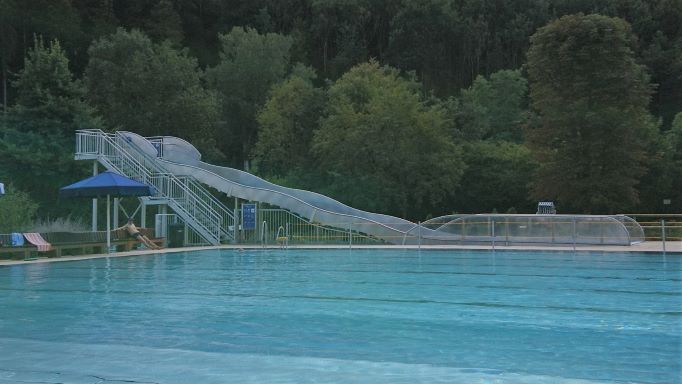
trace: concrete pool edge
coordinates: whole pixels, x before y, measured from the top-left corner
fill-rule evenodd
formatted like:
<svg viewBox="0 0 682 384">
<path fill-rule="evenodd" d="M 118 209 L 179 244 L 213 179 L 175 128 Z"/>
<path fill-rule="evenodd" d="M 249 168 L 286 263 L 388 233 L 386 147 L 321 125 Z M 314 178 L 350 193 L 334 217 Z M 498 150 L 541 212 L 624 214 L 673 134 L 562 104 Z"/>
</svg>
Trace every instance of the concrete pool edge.
<svg viewBox="0 0 682 384">
<path fill-rule="evenodd" d="M 498 251 L 538 251 L 573 252 L 574 248 L 570 246 L 517 245 L 508 246 L 474 245 L 426 245 L 422 246 L 376 245 L 355 245 L 351 247 L 347 245 L 290 245 L 287 249 L 354 249 L 358 250 L 369 249 L 411 249 L 434 250 L 453 250 L 462 251 L 466 250 L 487 251 L 493 250 Z M 267 249 L 271 250 L 284 249 L 280 246 L 275 244 L 263 246 L 259 245 L 238 245 L 203 246 L 195 247 L 171 248 L 159 250 L 137 250 L 125 252 L 119 252 L 108 254 L 98 254 L 71 256 L 66 256 L 58 258 L 41 258 L 34 260 L 0 260 L 0 266 L 6 266 L 52 262 L 61 262 L 113 257 L 122 257 L 141 256 L 216 249 L 249 250 Z M 646 242 L 629 246 L 577 246 L 574 250 L 578 252 L 663 253 L 663 242 Z M 682 254 L 682 242 L 666 242 L 666 253 L 677 254 Z"/>
</svg>

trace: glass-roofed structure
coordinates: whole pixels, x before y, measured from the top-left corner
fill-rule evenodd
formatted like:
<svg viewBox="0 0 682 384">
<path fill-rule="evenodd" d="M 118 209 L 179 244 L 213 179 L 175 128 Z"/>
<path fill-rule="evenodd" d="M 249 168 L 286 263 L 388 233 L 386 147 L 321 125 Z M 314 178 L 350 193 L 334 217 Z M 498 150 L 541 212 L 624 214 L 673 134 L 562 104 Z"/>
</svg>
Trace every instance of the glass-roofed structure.
<svg viewBox="0 0 682 384">
<path fill-rule="evenodd" d="M 438 217 L 427 221 L 409 231 L 405 236 L 403 244 L 413 244 L 417 241 L 422 244 L 449 244 L 458 243 L 463 244 L 490 243 L 507 244 L 555 244 L 560 245 L 581 244 L 630 245 L 644 242 L 644 233 L 642 227 L 632 218 L 622 215 L 548 215 L 490 214 L 473 214 L 471 215 L 450 215 Z"/>
</svg>

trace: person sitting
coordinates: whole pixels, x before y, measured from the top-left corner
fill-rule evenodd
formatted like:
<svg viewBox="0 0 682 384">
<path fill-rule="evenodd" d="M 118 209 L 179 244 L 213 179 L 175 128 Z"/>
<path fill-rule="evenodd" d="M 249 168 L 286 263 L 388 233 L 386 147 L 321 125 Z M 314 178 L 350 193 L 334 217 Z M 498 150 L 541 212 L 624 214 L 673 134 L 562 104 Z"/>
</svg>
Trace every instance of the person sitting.
<svg viewBox="0 0 682 384">
<path fill-rule="evenodd" d="M 128 220 L 126 225 L 121 228 L 126 230 L 129 235 L 134 238 L 141 242 L 147 247 L 151 249 L 162 249 L 160 247 L 150 240 L 147 236 L 143 235 L 135 225 L 132 218 Z"/>
</svg>

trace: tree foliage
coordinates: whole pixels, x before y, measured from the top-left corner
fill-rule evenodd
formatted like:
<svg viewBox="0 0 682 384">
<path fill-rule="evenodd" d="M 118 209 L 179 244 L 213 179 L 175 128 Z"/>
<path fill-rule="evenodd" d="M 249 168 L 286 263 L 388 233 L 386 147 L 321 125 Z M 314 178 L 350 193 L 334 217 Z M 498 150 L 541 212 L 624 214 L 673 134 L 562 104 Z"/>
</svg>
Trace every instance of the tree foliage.
<svg viewBox="0 0 682 384">
<path fill-rule="evenodd" d="M 530 150 L 523 145 L 504 141 L 486 141 L 482 140 L 468 143 L 463 147 L 463 157 L 466 167 L 460 185 L 453 197 L 452 209 L 464 213 L 495 212 L 505 212 L 511 209 L 518 212 L 531 212 L 534 207 L 529 197 L 529 184 L 537 164 L 532 158 Z"/>
<path fill-rule="evenodd" d="M 214 137 L 219 121 L 219 107 L 216 95 L 212 92 L 205 89 L 202 84 L 203 73 L 198 67 L 196 59 L 189 56 L 186 50 L 176 50 L 167 42 L 155 44 L 144 34 L 137 30 L 128 31 L 120 29 L 114 34 L 105 36 L 94 42 L 88 51 L 90 58 L 85 73 L 85 80 L 87 87 L 89 100 L 95 105 L 112 128 L 127 130 L 148 136 L 165 135 L 174 135 L 202 141 L 207 137 Z"/>
<path fill-rule="evenodd" d="M 24 230 L 27 226 L 31 224 L 38 210 L 38 204 L 33 201 L 27 193 L 17 189 L 12 185 L 8 185 L 6 189 L 6 195 L 0 197 L 0 216 L 3 220 L 0 220 L 0 233 L 5 233 L 16 232 Z"/>
<path fill-rule="evenodd" d="M 268 100 L 257 116 L 259 127 L 258 139 L 255 149 L 255 157 L 258 162 L 258 169 L 261 174 L 272 176 L 284 176 L 289 172 L 298 168 L 310 168 L 310 149 L 313 133 L 318 128 L 318 120 L 324 106 L 324 91 L 313 86 L 314 74 L 311 70 L 304 70 L 293 74 L 285 81 L 273 87 Z"/>
<path fill-rule="evenodd" d="M 417 217 L 424 214 L 443 201 L 451 190 L 458 185 L 463 166 L 459 150 L 449 138 L 445 113 L 440 107 L 426 104 L 419 94 L 420 85 L 416 81 L 400 78 L 398 70 L 388 67 L 380 67 L 374 60 L 353 68 L 330 87 L 326 117 L 322 119 L 320 128 L 315 134 L 313 149 L 323 169 L 336 174 L 350 183 L 361 182 L 362 192 L 375 197 L 379 210 L 407 217 Z M 356 195 L 346 196 L 344 200 L 353 205 Z"/>
<path fill-rule="evenodd" d="M 630 209 L 638 203 L 637 183 L 646 170 L 646 149 L 655 125 L 647 110 L 652 90 L 645 68 L 636 62 L 633 51 L 636 41 L 627 22 L 620 19 L 597 15 L 578 14 L 561 18 L 540 29 L 531 39 L 532 44 L 528 54 L 528 68 L 533 106 L 540 113 L 541 125 L 530 131 L 530 143 L 541 165 L 534 183 L 533 195 L 539 199 L 557 199 L 561 207 L 584 212 L 609 213 Z"/>
<path fill-rule="evenodd" d="M 150 36 L 158 41 L 168 40 L 175 45 L 180 45 L 184 39 L 184 35 L 182 27 L 182 19 L 174 7 L 170 0 L 161 0 L 153 6 L 150 11 L 149 17 L 145 19 L 144 23 Z"/>
<path fill-rule="evenodd" d="M 470 88 L 462 91 L 456 111 L 456 117 L 458 128 L 465 138 L 474 140 L 485 139 L 505 140 L 516 142 L 523 142 L 522 127 L 526 118 L 527 81 L 518 70 L 503 70 L 494 73 L 487 79 L 482 76 L 478 76 Z"/>
<path fill-rule="evenodd" d="M 34 46 L 27 54 L 23 70 L 19 73 L 13 85 L 17 93 L 16 104 L 13 109 L 10 118 L 21 131 L 30 131 L 38 133 L 54 133 L 62 135 L 72 135 L 76 129 L 87 129 L 100 124 L 93 116 L 93 110 L 84 100 L 85 93 L 84 88 L 80 80 L 75 79 L 69 68 L 69 62 L 63 49 L 57 40 L 52 41 L 46 46 L 41 37 L 35 37 Z"/>
<path fill-rule="evenodd" d="M 40 213 L 68 209 L 70 202 L 53 202 L 60 176 L 71 181 L 83 166 L 70 160 L 74 129 L 96 127 L 133 130 L 146 135 L 166 134 L 182 136 L 201 148 L 204 159 L 242 168 L 252 156 L 257 160 L 255 171 L 291 186 L 325 192 L 368 209 L 400 211 L 396 207 L 408 200 L 406 188 L 441 189 L 456 177 L 431 173 L 433 185 L 393 189 L 399 177 L 389 168 L 385 179 L 376 172 L 340 167 L 310 153 L 314 134 L 336 119 L 340 139 L 347 136 L 342 121 L 352 125 L 356 118 L 368 127 L 378 126 L 380 119 L 397 132 L 407 132 L 389 140 L 410 142 L 410 131 L 387 115 L 407 112 L 383 106 L 371 91 L 373 109 L 353 115 L 331 105 L 328 91 L 355 66 L 363 67 L 370 58 L 393 67 L 412 81 L 399 76 L 395 82 L 405 82 L 421 104 L 420 114 L 432 116 L 437 132 L 446 131 L 445 143 L 434 147 L 467 145 L 463 178 L 469 189 L 451 189 L 438 205 L 418 195 L 425 203 L 408 214 L 438 214 L 448 211 L 475 211 L 525 207 L 521 182 L 508 191 L 517 200 L 512 204 L 483 190 L 503 185 L 514 172 L 508 164 L 517 164 L 520 179 L 527 170 L 526 148 L 532 148 L 539 172 L 532 199 L 563 195 L 559 209 L 594 213 L 628 209 L 662 211 L 662 198 L 680 201 L 678 121 L 673 122 L 682 104 L 682 3 L 678 0 L 488 0 L 255 0 L 251 1 L 191 0 L 0 0 L 0 91 L 4 105 L 0 147 L 3 164 L 0 174 L 9 175 L 41 205 Z M 568 63 L 543 74 L 546 81 L 538 82 L 526 60 L 533 32 L 551 22 L 533 41 L 534 46 L 550 29 L 559 40 L 546 42 L 549 49 L 530 60 Z M 577 32 L 561 21 L 556 28 L 555 19 L 581 13 L 621 18 L 631 24 L 631 32 L 593 20 Z M 415 172 L 423 171 L 411 164 L 424 162 L 423 151 L 408 151 L 399 159 Z M 645 64 L 655 89 L 638 83 L 626 67 L 641 73 Z M 540 83 L 551 85 L 560 72 L 554 97 L 538 92 Z M 532 108 L 525 99 L 527 72 L 535 90 Z M 659 133 L 646 110 L 648 92 L 652 95 L 648 107 L 661 123 Z M 352 147 L 333 150 L 360 162 Z M 43 37 L 48 46 L 36 52 L 34 35 Z M 298 70 L 307 66 L 320 76 L 314 79 Z M 49 180 L 49 187 L 37 186 L 38 180 Z M 379 80 L 364 87 L 386 86 Z M 565 127 L 577 127 L 571 135 Z"/>
<path fill-rule="evenodd" d="M 46 46 L 40 38 L 36 38 L 33 49 L 28 53 L 24 67 L 13 84 L 18 96 L 18 102 L 8 112 L 0 129 L 0 163 L 8 165 L 0 168 L 0 179 L 8 181 L 21 190 L 28 191 L 32 199 L 42 206 L 41 215 L 59 214 L 67 212 L 79 212 L 78 204 L 73 202 L 57 203 L 57 192 L 59 188 L 84 175 L 85 164 L 73 162 L 73 139 L 76 129 L 101 128 L 101 122 L 93 117 L 92 110 L 83 100 L 84 90 L 79 81 L 75 80 L 69 69 L 69 62 L 59 43 L 55 41 Z"/>
<path fill-rule="evenodd" d="M 675 116 L 673 121 L 671 130 L 665 134 L 666 147 L 669 151 L 669 155 L 665 158 L 664 163 L 669 175 L 671 182 L 668 190 L 664 190 L 663 197 L 671 200 L 671 206 L 666 208 L 671 212 L 680 212 L 682 209 L 682 111 Z"/>
<path fill-rule="evenodd" d="M 292 42 L 291 38 L 274 33 L 260 34 L 253 28 L 233 28 L 230 32 L 219 36 L 221 43 L 220 62 L 206 72 L 212 87 L 218 91 L 222 104 L 223 118 L 226 124 L 220 133 L 227 138 L 220 148 L 224 153 L 229 154 L 229 159 L 233 165 L 240 165 L 249 158 L 257 137 L 256 112 L 265 103 L 270 87 L 283 80 L 289 68 L 290 52 Z"/>
</svg>

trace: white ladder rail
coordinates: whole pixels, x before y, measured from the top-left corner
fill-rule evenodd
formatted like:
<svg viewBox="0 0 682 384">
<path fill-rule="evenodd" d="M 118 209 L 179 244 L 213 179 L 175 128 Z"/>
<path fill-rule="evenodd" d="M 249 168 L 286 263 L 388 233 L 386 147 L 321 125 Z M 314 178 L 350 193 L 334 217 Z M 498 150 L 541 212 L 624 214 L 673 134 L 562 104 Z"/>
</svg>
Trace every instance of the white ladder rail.
<svg viewBox="0 0 682 384">
<path fill-rule="evenodd" d="M 159 193 L 166 198 L 169 205 L 175 211 L 196 231 L 210 243 L 219 245 L 222 231 L 221 220 L 201 199 L 197 198 L 191 189 L 183 183 L 181 179 L 167 172 L 162 173 L 152 172 L 121 146 L 117 142 L 114 135 L 107 134 L 100 130 L 78 131 L 77 138 L 76 159 L 96 159 L 108 169 L 113 170 L 144 183 L 154 186 Z"/>
<path fill-rule="evenodd" d="M 211 228 L 215 225 L 209 221 L 201 220 L 193 210 L 185 204 L 181 204 L 180 199 L 182 197 L 177 194 L 179 184 L 166 174 L 150 174 L 143 169 L 139 169 L 136 176 L 130 172 L 131 167 L 126 168 L 125 166 L 129 159 L 125 157 L 112 157 L 104 155 L 97 159 L 108 169 L 116 171 L 127 176 L 129 176 L 154 187 L 163 196 L 170 207 L 209 242 L 215 244 L 219 244 L 219 238 L 216 234 L 216 228 Z"/>
<path fill-rule="evenodd" d="M 193 178 L 188 176 L 174 176 L 182 179 L 190 192 L 198 196 L 198 201 L 200 201 L 208 211 L 216 213 L 219 219 L 219 226 L 222 236 L 229 239 L 234 239 L 234 233 L 228 230 L 234 224 L 236 220 L 233 212 L 228 208 L 214 196 L 207 191 L 204 187 Z M 153 158 L 125 138 L 125 133 L 116 132 L 116 137 L 120 143 L 124 145 L 137 155 L 137 160 L 146 167 L 150 168 L 159 173 L 167 173 L 167 171 Z M 163 150 L 162 142 L 159 142 L 159 150 Z M 151 142 L 154 141 L 158 142 L 159 140 L 153 140 L 147 139 Z"/>
</svg>

